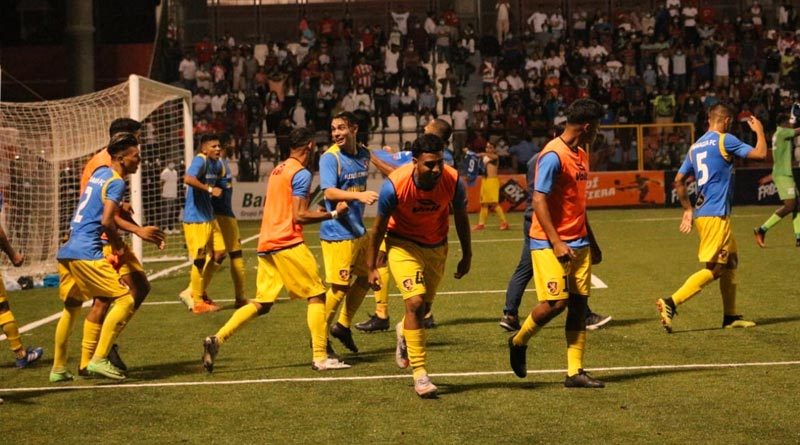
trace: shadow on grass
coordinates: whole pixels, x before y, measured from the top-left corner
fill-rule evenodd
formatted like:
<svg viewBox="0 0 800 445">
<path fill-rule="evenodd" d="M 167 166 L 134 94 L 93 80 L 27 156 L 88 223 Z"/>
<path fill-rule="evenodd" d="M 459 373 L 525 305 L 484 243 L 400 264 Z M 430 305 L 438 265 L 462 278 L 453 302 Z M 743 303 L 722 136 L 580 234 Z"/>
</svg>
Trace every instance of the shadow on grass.
<svg viewBox="0 0 800 445">
<path fill-rule="evenodd" d="M 650 318 L 640 318 L 620 319 L 614 318 L 606 325 L 597 330 L 599 331 L 613 329 L 617 327 L 621 327 L 630 326 L 641 324 L 652 323 L 658 325 L 659 321 L 657 317 Z"/>
<path fill-rule="evenodd" d="M 777 317 L 758 319 L 754 320 L 758 325 L 771 325 L 775 324 L 788 323 L 798 321 L 800 321 L 800 315 L 794 315 L 796 316 Z"/>
<path fill-rule="evenodd" d="M 148 381 L 165 378 L 177 375 L 195 375 L 201 372 L 204 372 L 201 361 L 199 358 L 196 360 L 186 360 L 177 362 L 161 363 L 142 366 L 131 367 L 128 372 L 128 376 L 137 380 Z"/>
<path fill-rule="evenodd" d="M 440 395 L 449 395 L 478 390 L 505 389 L 532 390 L 540 387 L 559 386 L 563 386 L 563 381 L 543 382 L 535 382 L 527 380 L 523 381 L 508 380 L 504 381 L 480 382 L 464 384 L 453 383 L 453 384 L 434 382 L 438 387 Z"/>
<path fill-rule="evenodd" d="M 495 323 L 499 322 L 499 317 L 495 317 L 489 318 L 485 317 L 479 318 L 464 318 L 450 319 L 442 321 L 437 321 L 436 324 L 437 327 L 442 326 L 467 325 L 472 324 Z"/>
</svg>

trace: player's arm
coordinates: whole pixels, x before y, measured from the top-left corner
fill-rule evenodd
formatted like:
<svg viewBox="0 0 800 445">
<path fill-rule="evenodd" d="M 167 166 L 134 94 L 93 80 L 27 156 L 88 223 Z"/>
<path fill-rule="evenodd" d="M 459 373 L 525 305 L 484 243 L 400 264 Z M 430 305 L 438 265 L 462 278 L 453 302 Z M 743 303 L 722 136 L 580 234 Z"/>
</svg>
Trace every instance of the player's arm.
<svg viewBox="0 0 800 445">
<path fill-rule="evenodd" d="M 368 205 L 374 204 L 378 197 L 378 193 L 367 190 L 362 192 L 356 191 L 346 191 L 338 188 L 339 170 L 337 158 L 332 154 L 324 154 L 320 159 L 320 185 L 324 192 L 324 196 L 326 200 L 335 202 L 348 201 L 354 201 L 356 200 Z"/>
<path fill-rule="evenodd" d="M 204 192 L 214 197 L 218 197 L 223 193 L 221 188 L 206 184 L 198 179 L 199 175 L 205 168 L 206 161 L 198 155 L 192 161 L 189 168 L 184 176 L 184 184 L 193 188 L 200 192 Z"/>
<path fill-rule="evenodd" d="M 458 180 L 456 184 L 456 189 L 452 205 L 456 230 L 462 252 L 462 257 L 458 264 L 454 277 L 459 279 L 468 273 L 471 268 L 472 249 L 471 248 L 471 233 L 469 217 L 467 211 L 467 203 L 466 192 L 463 182 Z"/>
<path fill-rule="evenodd" d="M 533 200 L 534 213 L 553 248 L 555 256 L 560 260 L 574 258 L 574 252 L 559 236 L 552 221 L 547 201 L 547 195 L 551 192 L 552 186 L 561 167 L 560 160 L 556 154 L 551 152 L 540 157 Z"/>
<path fill-rule="evenodd" d="M 674 180 L 674 187 L 676 194 L 683 209 L 683 214 L 679 229 L 683 233 L 690 233 L 693 225 L 693 212 L 690 200 L 689 199 L 686 183 L 686 175 L 679 171 Z"/>
<path fill-rule="evenodd" d="M 750 116 L 747 121 L 750 128 L 756 135 L 757 139 L 757 143 L 753 150 L 748 153 L 746 157 L 749 159 L 762 160 L 766 158 L 767 154 L 767 142 L 763 126 L 759 119 L 754 116 Z"/>
<path fill-rule="evenodd" d="M 4 252 L 15 267 L 20 267 L 23 263 L 25 258 L 23 254 L 18 253 L 11 244 L 6 234 L 1 225 L 0 226 L 0 249 Z"/>
<path fill-rule="evenodd" d="M 368 282 L 374 290 L 380 290 L 382 285 L 377 265 L 379 248 L 385 237 L 389 220 L 398 204 L 396 192 L 393 183 L 387 178 L 382 185 L 379 197 L 377 212 L 369 242 L 367 253 Z"/>
<path fill-rule="evenodd" d="M 104 207 L 101 219 L 101 225 L 114 251 L 118 251 L 124 249 L 124 243 L 118 232 L 115 217 L 119 208 L 119 203 L 113 199 L 106 198 L 103 202 Z"/>
<path fill-rule="evenodd" d="M 323 209 L 313 210 L 309 208 L 309 194 L 312 176 L 309 170 L 303 169 L 296 173 L 292 181 L 292 214 L 294 223 L 303 225 L 317 223 L 326 220 L 335 219 L 347 213 L 348 207 L 346 202 L 338 202 L 334 211 L 329 212 Z"/>
<path fill-rule="evenodd" d="M 398 166 L 393 165 L 381 158 L 382 157 L 375 152 L 377 151 L 370 151 L 370 160 L 383 175 L 387 176 L 393 172 Z M 383 153 L 386 153 L 385 149 Z"/>
</svg>

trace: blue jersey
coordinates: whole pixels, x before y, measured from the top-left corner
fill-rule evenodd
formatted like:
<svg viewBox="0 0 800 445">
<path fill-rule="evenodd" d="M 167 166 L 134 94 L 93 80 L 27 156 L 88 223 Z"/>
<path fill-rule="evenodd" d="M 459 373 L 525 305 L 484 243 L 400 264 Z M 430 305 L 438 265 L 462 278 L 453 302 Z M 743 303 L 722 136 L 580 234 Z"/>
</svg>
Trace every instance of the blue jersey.
<svg viewBox="0 0 800 445">
<path fill-rule="evenodd" d="M 231 217 L 235 217 L 232 207 L 233 187 L 233 179 L 228 160 L 227 158 L 221 158 L 220 161 L 222 165 L 222 173 L 219 183 L 222 190 L 222 195 L 219 197 L 212 197 L 212 205 L 215 215 Z"/>
<path fill-rule="evenodd" d="M 731 209 L 731 204 L 733 193 L 733 156 L 744 158 L 752 151 L 753 147 L 741 141 L 733 135 L 708 131 L 691 146 L 683 163 L 678 172 L 686 176 L 694 175 L 697 185 L 697 200 L 695 206 L 694 216 L 729 216 Z"/>
<path fill-rule="evenodd" d="M 342 151 L 339 146 L 334 144 L 321 156 L 319 164 L 320 172 L 320 187 L 323 191 L 330 188 L 335 188 L 350 192 L 364 192 L 367 188 L 367 182 L 370 153 L 367 149 L 359 147 L 354 155 Z M 330 241 L 353 239 L 363 236 L 366 232 L 363 222 L 364 204 L 356 199 L 348 202 L 349 209 L 346 215 L 337 219 L 322 221 L 320 229 L 320 239 Z M 329 211 L 335 210 L 336 202 L 324 199 L 324 206 Z"/>
<path fill-rule="evenodd" d="M 103 228 L 101 223 L 106 200 L 111 200 L 118 204 L 122 202 L 126 188 L 125 183 L 121 176 L 109 167 L 104 166 L 95 170 L 82 194 L 76 211 L 70 224 L 70 233 L 69 240 L 58 250 L 57 260 L 77 259 L 82 260 L 95 260 L 104 258 L 101 236 Z"/>
<path fill-rule="evenodd" d="M 213 221 L 214 215 L 210 192 L 197 190 L 191 186 L 187 188 L 187 192 L 184 213 L 184 222 L 189 223 L 196 223 Z M 222 164 L 219 160 L 215 161 L 210 160 L 203 154 L 198 154 L 193 160 L 186 173 L 187 175 L 195 177 L 201 182 L 209 186 L 220 187 L 223 170 Z"/>
</svg>

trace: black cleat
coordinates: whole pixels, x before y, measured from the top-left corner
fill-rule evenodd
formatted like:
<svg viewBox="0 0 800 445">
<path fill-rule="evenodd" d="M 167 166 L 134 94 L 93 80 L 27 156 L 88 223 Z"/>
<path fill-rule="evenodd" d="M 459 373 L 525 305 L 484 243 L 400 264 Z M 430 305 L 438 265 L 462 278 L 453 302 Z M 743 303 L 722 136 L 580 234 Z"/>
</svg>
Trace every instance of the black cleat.
<svg viewBox="0 0 800 445">
<path fill-rule="evenodd" d="M 513 332 L 517 331 L 521 329 L 521 325 L 520 325 L 518 316 L 508 314 L 504 314 L 500 320 L 499 325 L 504 329 L 509 332 Z"/>
<path fill-rule="evenodd" d="M 586 330 L 596 330 L 604 326 L 612 320 L 612 316 L 607 316 L 591 312 L 586 316 L 585 322 L 586 326 Z"/>
<path fill-rule="evenodd" d="M 578 373 L 572 376 L 567 376 L 565 379 L 564 386 L 567 388 L 603 388 L 606 386 L 603 382 L 592 377 L 581 368 L 578 371 Z"/>
<path fill-rule="evenodd" d="M 354 353 L 358 353 L 358 348 L 355 343 L 352 336 L 352 330 L 344 326 L 337 322 L 331 328 L 330 332 L 331 336 L 337 339 L 349 350 Z"/>
<path fill-rule="evenodd" d="M 219 344 L 216 336 L 210 336 L 205 338 L 203 344 L 204 350 L 202 358 L 204 367 L 206 371 L 210 373 L 213 372 L 214 362 L 216 356 L 219 350 Z"/>
<path fill-rule="evenodd" d="M 375 315 L 371 315 L 369 319 L 365 321 L 356 324 L 355 328 L 362 332 L 369 333 L 388 330 L 390 326 L 389 318 L 380 318 L 376 313 Z"/>
<path fill-rule="evenodd" d="M 107 357 L 111 363 L 113 365 L 122 371 L 127 373 L 128 368 L 119 355 L 118 349 L 119 349 L 117 344 L 114 344 L 111 348 Z"/>
<path fill-rule="evenodd" d="M 761 228 L 762 227 L 758 227 L 753 229 L 755 239 L 756 243 L 759 247 L 764 248 L 765 246 L 765 239 L 766 231 Z"/>
<path fill-rule="evenodd" d="M 527 376 L 526 357 L 527 345 L 518 346 L 513 344 L 514 335 L 509 337 L 508 341 L 510 364 L 516 376 L 520 378 L 524 378 Z"/>
</svg>

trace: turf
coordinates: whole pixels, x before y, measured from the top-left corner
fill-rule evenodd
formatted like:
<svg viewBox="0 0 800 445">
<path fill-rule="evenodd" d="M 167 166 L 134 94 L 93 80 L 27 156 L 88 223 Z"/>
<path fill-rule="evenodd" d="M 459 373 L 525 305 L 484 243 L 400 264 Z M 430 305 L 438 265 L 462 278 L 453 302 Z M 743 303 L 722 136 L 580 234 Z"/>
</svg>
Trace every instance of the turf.
<svg viewBox="0 0 800 445">
<path fill-rule="evenodd" d="M 304 302 L 282 301 L 266 316 L 250 323 L 221 348 L 213 376 L 205 373 L 200 364 L 202 338 L 215 332 L 232 313 L 231 300 L 222 312 L 195 317 L 177 302 L 176 293 L 187 284 L 187 268 L 155 280 L 150 297 L 120 338 L 121 353 L 130 367 L 128 382 L 117 384 L 93 378 L 56 386 L 47 383 L 55 322 L 24 333 L 25 345 L 44 345 L 46 357 L 30 369 L 16 370 L 8 352 L 0 366 L 0 423 L 3 443 L 71 443 L 119 441 L 133 443 L 185 443 L 232 442 L 303 443 L 319 441 L 349 443 L 795 443 L 800 441 L 800 422 L 795 414 L 797 393 L 791 377 L 800 369 L 800 304 L 793 275 L 797 262 L 791 226 L 786 220 L 769 232 L 766 250 L 755 247 L 751 232 L 773 209 L 746 206 L 735 210 L 734 229 L 740 247 L 739 310 L 760 324 L 749 330 L 720 330 L 722 314 L 718 288 L 714 283 L 678 311 L 672 336 L 664 333 L 657 320 L 654 299 L 671 294 L 699 265 L 696 260 L 697 238 L 678 233 L 680 210 L 596 210 L 589 214 L 606 259 L 593 272 L 608 288 L 593 289 L 592 309 L 615 318 L 608 327 L 589 334 L 585 365 L 608 384 L 603 390 L 570 390 L 563 388 L 565 353 L 562 315 L 532 340 L 528 353 L 529 376 L 524 381 L 510 374 L 505 333 L 498 325 L 506 284 L 520 254 L 520 214 L 511 215 L 512 230 L 501 232 L 492 218 L 489 229 L 474 234 L 474 259 L 471 273 L 459 281 L 451 277 L 460 252 L 453 233 L 447 274 L 433 309 L 439 326 L 429 333 L 428 368 L 440 390 L 439 400 L 421 400 L 414 394 L 410 374 L 394 366 L 394 333 L 354 334 L 362 353 L 343 355 L 353 369 L 320 374 L 311 370 Z M 11 308 L 23 325 L 61 310 L 54 288 L 10 293 Z M 210 295 L 219 301 L 233 298 L 228 268 L 217 273 Z M 249 294 L 255 287 L 255 251 L 246 249 Z M 74 372 L 80 341 L 79 326 L 71 339 L 71 365 Z M 389 302 L 393 322 L 399 319 L 401 300 L 396 294 Z M 361 321 L 375 308 L 368 298 L 356 319 Z M 256 224 L 243 223 L 243 239 L 256 233 Z M 529 310 L 536 297 L 527 291 L 522 308 Z M 680 366 L 705 364 L 743 364 L 735 367 Z M 307 233 L 310 246 L 318 246 L 317 233 Z M 171 264 L 147 264 L 152 273 Z M 182 384 L 186 386 L 135 386 L 143 384 Z"/>
</svg>

